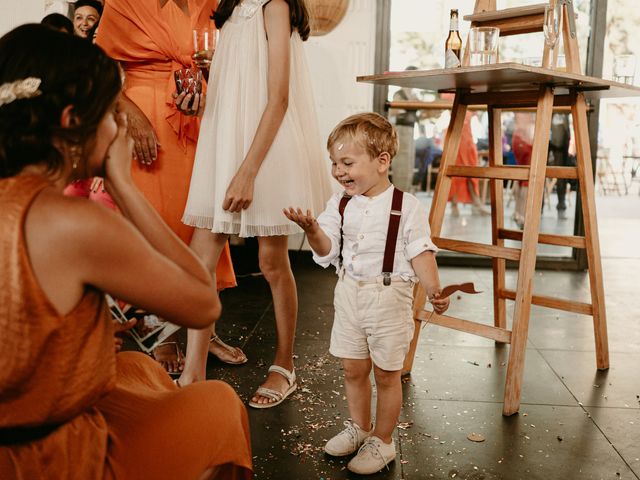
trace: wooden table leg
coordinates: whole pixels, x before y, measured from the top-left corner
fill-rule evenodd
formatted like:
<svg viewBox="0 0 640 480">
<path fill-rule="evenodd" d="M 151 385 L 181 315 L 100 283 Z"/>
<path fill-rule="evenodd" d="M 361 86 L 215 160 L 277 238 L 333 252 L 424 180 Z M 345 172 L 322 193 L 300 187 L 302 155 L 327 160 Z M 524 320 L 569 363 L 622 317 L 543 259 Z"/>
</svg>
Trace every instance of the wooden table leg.
<svg viewBox="0 0 640 480">
<path fill-rule="evenodd" d="M 515 302 L 511 343 L 506 378 L 503 411 L 503 415 L 512 415 L 519 410 L 531 304 L 541 210 L 544 188 L 548 146 L 553 108 L 553 88 L 544 86 L 540 88 L 540 93 L 537 105 L 534 138 L 529 175 L 529 184 L 525 212 L 525 221 L 523 235 Z"/>
<path fill-rule="evenodd" d="M 452 117 L 447 131 L 435 190 L 430 213 L 430 222 L 432 238 L 440 235 L 451 183 L 451 179 L 446 175 L 447 167 L 454 164 L 458 154 L 463 126 L 468 105 L 460 103 L 460 91 L 455 96 L 452 111 Z M 410 344 L 410 348 L 405 358 L 402 374 L 407 375 L 411 373 L 422 323 L 418 320 L 414 320 L 415 324 L 414 336 Z M 416 313 L 422 310 L 426 302 L 426 295 L 424 289 L 418 284 L 414 289 L 413 310 L 415 319 Z"/>
<path fill-rule="evenodd" d="M 597 369 L 609 369 L 608 336 L 607 332 L 606 315 L 600 249 L 596 214 L 594 184 L 591 153 L 589 141 L 585 99 L 581 92 L 572 107 L 574 130 L 577 158 L 577 166 L 582 212 L 585 230 L 586 249 L 590 284 L 596 352 Z"/>
<path fill-rule="evenodd" d="M 505 289 L 506 260 L 499 258 L 492 258 L 493 282 L 494 326 L 506 329 L 506 301 L 498 294 Z M 505 243 L 498 235 L 499 230 L 504 228 L 504 181 L 500 179 L 492 179 L 490 185 L 492 238 L 492 244 L 503 247 Z M 502 134 L 501 113 L 500 109 L 488 108 L 489 120 L 489 166 L 499 166 L 503 164 L 502 151 Z"/>
</svg>

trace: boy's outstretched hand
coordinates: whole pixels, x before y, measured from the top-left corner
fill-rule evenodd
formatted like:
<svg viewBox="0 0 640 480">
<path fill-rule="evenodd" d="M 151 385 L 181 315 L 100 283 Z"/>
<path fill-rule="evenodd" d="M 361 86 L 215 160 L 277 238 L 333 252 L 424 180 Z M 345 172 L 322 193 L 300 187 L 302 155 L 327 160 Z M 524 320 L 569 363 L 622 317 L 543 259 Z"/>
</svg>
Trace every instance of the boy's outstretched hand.
<svg viewBox="0 0 640 480">
<path fill-rule="evenodd" d="M 309 233 L 314 231 L 318 228 L 318 224 L 315 218 L 310 210 L 305 213 L 299 208 L 296 209 L 292 207 L 287 208 L 283 209 L 283 213 L 287 218 L 295 223 L 302 228 L 305 232 Z"/>
<path fill-rule="evenodd" d="M 429 300 L 433 306 L 434 310 L 437 314 L 442 314 L 448 309 L 450 301 L 448 296 L 440 299 L 440 292 L 436 292 Z"/>
</svg>

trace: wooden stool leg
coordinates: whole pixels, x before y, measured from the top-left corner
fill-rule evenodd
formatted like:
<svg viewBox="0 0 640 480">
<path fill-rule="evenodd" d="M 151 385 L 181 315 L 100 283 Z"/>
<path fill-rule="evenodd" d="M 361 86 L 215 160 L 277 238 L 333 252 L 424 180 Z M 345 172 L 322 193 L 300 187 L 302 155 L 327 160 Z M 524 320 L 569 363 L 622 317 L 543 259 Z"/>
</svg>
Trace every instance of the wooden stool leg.
<svg viewBox="0 0 640 480">
<path fill-rule="evenodd" d="M 460 142 L 467 106 L 459 102 L 460 95 L 456 93 L 452 110 L 452 116 L 445 140 L 444 147 L 430 213 L 430 221 L 432 237 L 436 237 L 440 235 L 451 183 L 451 179 L 446 175 L 447 167 L 454 164 L 459 150 Z M 402 369 L 402 375 L 410 374 L 413 364 L 422 323 L 418 320 L 414 320 L 415 326 L 414 335 Z M 414 289 L 413 309 L 415 318 L 417 318 L 416 313 L 424 309 L 426 301 L 426 295 L 424 289 L 418 284 Z"/>
<path fill-rule="evenodd" d="M 525 221 L 523 235 L 515 302 L 511 344 L 506 378 L 503 415 L 511 415 L 518 412 L 520 404 L 522 379 L 523 375 L 534 276 L 540 219 L 540 214 L 544 189 L 547 154 L 553 108 L 553 89 L 549 87 L 541 87 L 539 99 L 537 105 L 534 138 L 529 176 L 529 186 L 525 211 Z"/>
<path fill-rule="evenodd" d="M 413 299 L 414 333 L 409 350 L 405 358 L 401 374 L 406 375 L 410 374 L 412 369 L 420 333 L 423 325 L 421 321 L 416 319 L 419 312 L 423 310 L 426 302 L 426 293 L 419 283 L 414 286 Z"/>
<path fill-rule="evenodd" d="M 506 314 L 506 301 L 500 294 L 505 289 L 506 260 L 499 258 L 492 258 L 493 282 L 494 326 L 507 329 Z M 505 243 L 498 235 L 499 230 L 504 228 L 504 183 L 502 179 L 492 179 L 490 183 L 491 208 L 492 244 L 503 247 Z M 501 109 L 488 108 L 489 120 L 489 166 L 499 166 L 503 164 L 502 151 L 502 136 Z"/>
<path fill-rule="evenodd" d="M 577 168 L 580 191 L 582 212 L 585 229 L 586 248 L 593 314 L 597 369 L 609 369 L 609 358 L 605 303 L 600 250 L 595 204 L 594 184 L 590 146 L 589 142 L 585 99 L 581 92 L 572 107 L 574 130 L 577 158 Z"/>
</svg>

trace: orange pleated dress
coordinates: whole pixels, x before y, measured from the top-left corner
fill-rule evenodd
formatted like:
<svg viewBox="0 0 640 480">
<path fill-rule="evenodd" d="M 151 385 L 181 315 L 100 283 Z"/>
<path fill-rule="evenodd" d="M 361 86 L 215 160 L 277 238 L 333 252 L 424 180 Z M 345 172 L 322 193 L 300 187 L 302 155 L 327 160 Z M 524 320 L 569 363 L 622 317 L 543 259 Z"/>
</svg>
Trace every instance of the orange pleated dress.
<svg viewBox="0 0 640 480">
<path fill-rule="evenodd" d="M 194 229 L 181 222 L 187 198 L 200 126 L 200 118 L 182 115 L 175 107 L 172 95 L 175 91 L 174 71 L 192 65 L 191 56 L 193 52 L 193 30 L 204 27 L 214 27 L 210 17 L 216 5 L 216 0 L 188 0 L 190 18 L 171 0 L 161 7 L 158 0 L 107 0 L 100 22 L 96 42 L 110 56 L 120 62 L 125 74 L 124 90 L 127 97 L 137 105 L 151 122 L 160 145 L 157 160 L 149 167 L 134 161 L 132 172 L 134 182 L 170 227 L 184 242 L 189 243 Z M 220 258 L 216 273 L 218 290 L 237 285 L 228 246 L 226 246 Z"/>
<path fill-rule="evenodd" d="M 178 389 L 160 365 L 147 356 L 137 352 L 114 353 L 113 329 L 103 293 L 88 287 L 82 299 L 70 313 L 60 316 L 41 289 L 32 269 L 24 238 L 24 219 L 33 199 L 49 184 L 45 178 L 34 176 L 19 176 L 0 180 L 0 349 L 0 479 L 79 479 L 197 479 L 207 468 L 219 466 L 223 479 L 252 479 L 250 440 L 246 409 L 231 387 L 220 381 L 205 381 Z"/>
</svg>

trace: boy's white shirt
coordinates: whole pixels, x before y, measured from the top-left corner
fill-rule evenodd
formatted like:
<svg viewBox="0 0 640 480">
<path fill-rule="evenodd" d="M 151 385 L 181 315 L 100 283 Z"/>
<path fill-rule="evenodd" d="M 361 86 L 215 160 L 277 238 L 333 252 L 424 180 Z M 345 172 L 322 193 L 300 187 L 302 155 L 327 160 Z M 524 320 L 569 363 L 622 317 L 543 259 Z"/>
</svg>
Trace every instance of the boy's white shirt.
<svg viewBox="0 0 640 480">
<path fill-rule="evenodd" d="M 382 275 L 382 267 L 393 192 L 394 188 L 392 184 L 386 191 L 374 197 L 356 195 L 348 202 L 344 212 L 343 237 L 343 265 L 345 273 L 356 280 L 372 280 Z M 404 193 L 401 216 L 394 261 L 393 276 L 407 280 L 418 281 L 410 262 L 414 257 L 427 250 L 437 252 L 437 248 L 430 239 L 430 230 L 427 210 L 414 195 Z M 314 251 L 313 260 L 325 268 L 332 264 L 339 268 L 340 224 L 339 203 L 344 193 L 340 192 L 330 198 L 324 211 L 317 219 L 319 225 L 331 241 L 331 251 L 325 256 L 321 257 Z"/>
</svg>

